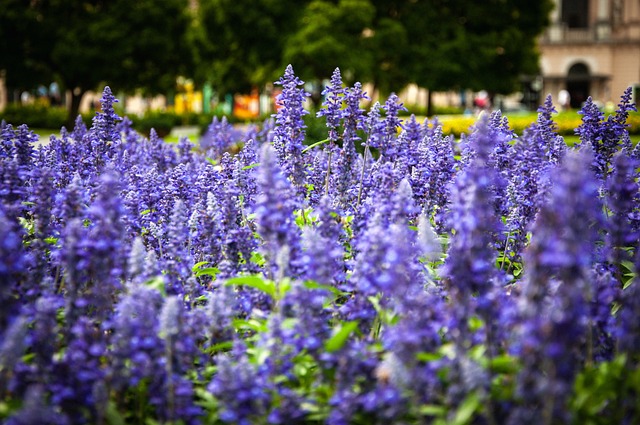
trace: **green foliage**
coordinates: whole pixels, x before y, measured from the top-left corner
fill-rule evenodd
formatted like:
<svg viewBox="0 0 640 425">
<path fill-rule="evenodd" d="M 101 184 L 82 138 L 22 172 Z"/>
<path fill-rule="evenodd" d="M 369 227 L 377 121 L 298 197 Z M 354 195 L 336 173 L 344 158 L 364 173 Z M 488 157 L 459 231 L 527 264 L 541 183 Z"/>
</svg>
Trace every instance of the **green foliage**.
<svg viewBox="0 0 640 425">
<path fill-rule="evenodd" d="M 296 30 L 286 44 L 283 53 L 283 62 L 293 64 L 299 71 L 299 75 L 303 80 L 318 81 L 331 74 L 336 67 L 340 68 L 344 77 L 357 75 L 365 76 L 369 73 L 371 59 L 373 52 L 366 48 L 366 40 L 362 35 L 365 30 L 371 27 L 375 11 L 370 1 L 366 0 L 313 0 L 307 3 L 300 18 L 296 24 Z"/>
<path fill-rule="evenodd" d="M 332 335 L 325 343 L 324 348 L 326 352 L 332 353 L 337 351 L 341 349 L 346 343 L 348 339 L 351 334 L 357 331 L 358 325 L 358 321 L 349 321 L 340 323 L 334 330 Z"/>
<path fill-rule="evenodd" d="M 198 68 L 196 79 L 200 81 L 214 81 L 215 89 L 221 93 L 236 92 L 248 92 L 255 86 L 259 86 L 277 79 L 282 68 L 282 53 L 289 38 L 302 8 L 299 2 L 292 0 L 200 0 L 199 5 L 198 18 L 199 34 L 197 38 L 198 52 L 202 66 Z"/>
<path fill-rule="evenodd" d="M 159 137 L 164 137 L 171 133 L 172 128 L 181 124 L 181 119 L 178 115 L 171 113 L 151 111 L 145 114 L 144 116 L 133 119 L 133 125 L 134 129 L 148 137 L 151 129 L 154 129 Z"/>
<path fill-rule="evenodd" d="M 30 128 L 49 129 L 59 131 L 61 127 L 65 125 L 67 118 L 67 111 L 62 107 L 55 107 L 38 104 L 30 105 L 9 104 L 4 110 L 0 112 L 0 119 L 16 127 L 22 124 L 27 124 Z M 82 119 L 86 125 L 91 125 L 93 114 L 83 114 Z"/>
<path fill-rule="evenodd" d="M 640 423 L 640 404 L 630 402 L 634 400 L 640 400 L 640 368 L 628 362 L 625 356 L 618 356 L 612 360 L 600 363 L 594 366 L 587 366 L 576 378 L 573 397 L 571 403 L 571 408 L 574 413 L 574 423 L 585 425 L 602 425 L 614 423 L 624 423 L 623 419 L 630 423 Z"/>
<path fill-rule="evenodd" d="M 445 90 L 458 88 L 485 89 L 495 93 L 509 93 L 518 87 L 519 75 L 537 72 L 538 56 L 535 41 L 547 23 L 552 4 L 550 0 L 533 3 L 522 0 L 475 2 L 451 2 L 443 0 L 424 2 L 405 0 L 391 2 L 384 0 L 305 0 L 301 1 L 245 0 L 204 0 L 200 2 L 199 20 L 191 33 L 201 65 L 198 69 L 198 81 L 212 80 L 218 92 L 248 92 L 251 88 L 275 81 L 282 67 L 290 63 L 302 79 L 315 84 L 325 78 L 338 66 L 347 85 L 356 81 L 371 82 L 383 97 L 393 91 L 399 91 L 411 82 L 436 90 Z M 315 105 L 320 101 L 319 90 L 312 90 Z"/>
<path fill-rule="evenodd" d="M 97 89 L 106 82 L 116 90 L 132 91 L 140 88 L 147 93 L 159 93 L 172 89 L 175 84 L 175 77 L 186 70 L 192 61 L 191 51 L 185 48 L 187 30 L 191 24 L 188 10 L 189 0 L 168 0 L 161 2 L 146 0 L 131 2 L 125 0 L 99 1 L 68 1 L 26 2 L 18 0 L 5 0 L 0 10 L 0 59 L 0 69 L 6 70 L 6 82 L 9 87 L 29 89 L 39 83 L 57 80 L 63 89 L 73 90 L 69 121 L 75 119 L 81 96 L 87 91 Z"/>
</svg>

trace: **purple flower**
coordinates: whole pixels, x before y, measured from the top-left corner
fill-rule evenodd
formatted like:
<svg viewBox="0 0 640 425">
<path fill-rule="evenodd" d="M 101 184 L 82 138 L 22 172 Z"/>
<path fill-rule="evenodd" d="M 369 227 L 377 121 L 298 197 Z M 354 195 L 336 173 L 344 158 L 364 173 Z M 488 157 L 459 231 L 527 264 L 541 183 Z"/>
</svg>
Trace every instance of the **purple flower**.
<svg viewBox="0 0 640 425">
<path fill-rule="evenodd" d="M 184 203 L 179 199 L 175 201 L 171 216 L 167 228 L 167 240 L 164 245 L 163 260 L 167 275 L 169 285 L 167 289 L 169 293 L 173 295 L 180 294 L 186 294 L 184 285 L 191 274 L 191 270 L 193 262 L 188 245 L 188 210 Z"/>
<path fill-rule="evenodd" d="M 158 335 L 159 320 L 158 319 L 163 300 L 159 292 L 146 286 L 133 285 L 128 293 L 122 296 L 114 308 L 115 313 L 111 322 L 112 330 L 112 365 L 113 375 L 112 379 L 114 390 L 123 391 L 127 388 L 135 388 L 144 380 L 159 376 L 164 376 L 164 369 L 162 363 L 164 347 Z"/>
<path fill-rule="evenodd" d="M 450 195 L 449 190 L 450 184 L 456 172 L 456 162 L 453 147 L 453 140 L 452 136 L 444 137 L 442 133 L 442 126 L 438 125 L 427 135 L 418 142 L 414 155 L 415 161 L 409 179 L 417 205 L 426 212 L 429 218 L 433 218 L 436 228 L 441 231 L 445 229 L 444 213 L 447 209 Z"/>
<path fill-rule="evenodd" d="M 551 95 L 548 95 L 543 105 L 538 108 L 538 118 L 535 125 L 533 127 L 537 132 L 538 136 L 544 145 L 548 160 L 554 164 L 558 164 L 561 160 L 566 150 L 566 145 L 563 138 L 557 135 L 557 126 L 552 118 L 552 114 L 558 113 L 552 103 Z"/>
<path fill-rule="evenodd" d="M 255 140 L 249 139 L 245 143 L 238 155 L 234 165 L 233 177 L 237 186 L 240 190 L 242 195 L 242 205 L 246 208 L 250 209 L 254 205 L 257 194 L 257 170 L 254 169 L 258 163 L 258 154 Z"/>
<path fill-rule="evenodd" d="M 87 128 L 83 120 L 81 115 L 78 115 L 75 120 L 74 127 L 72 131 L 68 136 L 73 140 L 78 141 L 82 141 L 87 132 Z"/>
<path fill-rule="evenodd" d="M 383 149 L 383 145 L 385 141 L 386 131 L 386 127 L 385 123 L 381 118 L 381 111 L 382 107 L 377 100 L 371 107 L 366 117 L 366 121 L 365 122 L 366 126 L 365 130 L 368 136 L 366 141 L 363 144 L 363 146 L 378 149 Z"/>
<path fill-rule="evenodd" d="M 10 326 L 5 326 L 4 319 L 1 324 L 1 328 L 5 333 L 0 334 L 0 394 L 5 395 L 8 390 L 11 375 L 15 366 L 24 354 L 27 347 L 28 319 L 21 315 L 11 321 Z"/>
<path fill-rule="evenodd" d="M 596 227 L 602 220 L 602 212 L 598 197 L 598 184 L 590 169 L 591 156 L 584 152 L 571 152 L 566 155 L 561 168 L 554 173 L 554 183 L 548 201 L 541 209 L 532 230 L 533 236 L 525 258 L 527 268 L 521 296 L 518 352 L 522 357 L 524 363 L 518 379 L 517 395 L 523 402 L 513 411 L 512 421 L 516 423 L 526 417 L 541 419 L 542 411 L 553 408 L 551 414 L 559 421 L 567 421 L 566 400 L 581 363 L 589 349 L 586 345 L 587 327 L 590 315 L 587 299 L 591 298 L 594 291 L 590 284 L 594 247 L 597 238 Z"/>
<path fill-rule="evenodd" d="M 277 96 L 276 101 L 279 107 L 276 117 L 276 126 L 274 130 L 274 145 L 281 165 L 286 176 L 290 178 L 298 193 L 305 193 L 305 166 L 302 153 L 306 126 L 303 120 L 303 116 L 309 113 L 304 108 L 304 103 L 309 94 L 301 87 L 305 83 L 295 76 L 292 66 L 288 65 L 282 78 L 278 80 L 275 84 L 282 86 L 282 92 Z"/>
<path fill-rule="evenodd" d="M 329 140 L 334 143 L 338 141 L 338 129 L 342 120 L 346 114 L 342 108 L 342 104 L 346 91 L 342 86 L 342 80 L 340 71 L 337 67 L 332 74 L 330 83 L 321 93 L 324 97 L 323 106 L 325 108 L 317 112 L 317 117 L 326 116 L 327 127 L 329 128 Z"/>
<path fill-rule="evenodd" d="M 33 144 L 38 141 L 38 136 L 28 129 L 27 125 L 23 124 L 18 127 L 15 132 L 12 154 L 20 169 L 25 171 L 30 169 L 33 164 L 34 151 Z"/>
<path fill-rule="evenodd" d="M 620 151 L 612 159 L 612 171 L 606 182 L 606 197 L 605 202 L 611 213 L 606 222 L 608 233 L 607 237 L 608 255 L 614 265 L 620 264 L 622 260 L 629 260 L 627 249 L 631 247 L 638 249 L 638 236 L 636 212 L 638 205 L 636 197 L 640 188 L 635 178 L 635 170 L 637 163 L 627 156 L 626 152 Z"/>
<path fill-rule="evenodd" d="M 241 271 L 256 271 L 255 265 L 248 261 L 253 253 L 257 248 L 258 243 L 248 223 L 245 211 L 241 203 L 241 193 L 235 180 L 229 178 L 222 186 L 217 197 L 220 230 L 222 259 L 219 265 L 222 277 L 230 277 Z M 254 209 L 260 202 L 258 196 L 257 203 L 254 203 Z M 286 186 L 288 184 L 285 178 Z"/>
<path fill-rule="evenodd" d="M 28 271 L 27 269 L 30 259 L 23 246 L 23 242 L 24 232 L 17 222 L 12 222 L 5 214 L 3 210 L 3 204 L 0 202 L 0 234 L 3 236 L 0 239 L 0 283 L 0 302 L 3 306 L 0 316 L 0 329 L 3 329 L 7 322 L 12 317 L 19 305 L 18 300 L 15 300 L 15 291 L 19 291 Z"/>
<path fill-rule="evenodd" d="M 265 417 L 270 399 L 269 384 L 247 357 L 243 343 L 236 342 L 230 355 L 220 355 L 216 358 L 217 372 L 206 389 L 215 396 L 220 405 L 219 418 L 222 422 L 243 425 L 249 425 L 259 418 Z"/>
<path fill-rule="evenodd" d="M 299 247 L 300 233 L 293 216 L 295 201 L 291 185 L 280 169 L 276 160 L 275 153 L 269 145 L 262 147 L 258 183 L 261 193 L 258 198 L 255 207 L 257 229 L 264 242 L 264 248 L 273 276 L 288 276 L 295 270 L 291 269 L 299 255 Z M 277 259 L 286 247 L 290 259 L 281 265 L 277 264 Z M 288 267 L 284 270 L 277 270 L 282 266 Z"/>
<path fill-rule="evenodd" d="M 118 130 L 117 125 L 121 118 L 115 113 L 114 106 L 118 101 L 113 95 L 109 86 L 105 86 L 100 100 L 102 112 L 96 112 L 91 130 L 95 133 L 98 141 L 105 142 L 120 142 L 120 134 Z"/>
<path fill-rule="evenodd" d="M 225 116 L 218 120 L 218 117 L 214 117 L 206 132 L 200 140 L 199 143 L 200 149 L 213 159 L 219 159 L 225 151 L 232 147 L 232 145 L 240 140 L 241 136 L 241 131 L 235 130 Z"/>
<path fill-rule="evenodd" d="M 32 424 L 53 425 L 69 425 L 70 423 L 67 417 L 46 401 L 47 398 L 45 388 L 41 385 L 31 385 L 25 395 L 23 403 L 20 409 L 7 420 L 6 425 L 28 425 Z"/>
<path fill-rule="evenodd" d="M 609 116 L 605 122 L 604 115 L 589 96 L 583 107 L 579 112 L 583 116 L 582 123 L 575 131 L 580 137 L 581 145 L 590 146 L 594 153 L 593 164 L 597 176 L 603 179 L 609 174 L 613 155 L 625 141 L 628 113 L 637 109 L 631 101 L 631 87 L 628 87 L 622 96 L 616 112 L 614 116 Z"/>
<path fill-rule="evenodd" d="M 496 234 L 501 233 L 501 222 L 495 211 L 495 197 L 494 186 L 496 171 L 477 159 L 458 176 L 451 188 L 451 209 L 449 215 L 449 224 L 454 233 L 451 237 L 446 259 L 439 273 L 446 283 L 451 298 L 452 318 L 455 324 L 450 327 L 455 328 L 456 342 L 461 349 L 471 338 L 467 324 L 469 317 L 477 312 L 487 325 L 487 332 L 491 329 L 489 325 L 496 316 L 498 306 L 494 302 L 502 277 L 495 266 L 497 254 L 495 247 Z M 491 335 L 487 334 L 488 340 L 492 339 Z"/>
<path fill-rule="evenodd" d="M 106 377 L 109 372 L 109 367 L 103 360 L 107 353 L 107 343 L 106 334 L 91 320 L 81 316 L 71 328 L 70 340 L 61 360 L 55 363 L 55 380 L 50 384 L 51 398 L 52 404 L 59 406 L 74 423 L 80 424 L 89 421 L 99 421 L 96 417 L 98 411 L 104 411 L 107 407 L 99 405 L 104 401 L 94 397 L 94 389 L 99 386 L 104 386 Z"/>
<path fill-rule="evenodd" d="M 383 108 L 385 112 L 385 115 L 383 120 L 385 141 L 381 147 L 381 155 L 392 161 L 399 155 L 402 156 L 403 153 L 398 145 L 397 140 L 398 132 L 402 127 L 403 120 L 398 117 L 399 112 L 407 110 L 399 99 L 399 97 L 394 93 L 392 93 L 387 99 Z"/>
<path fill-rule="evenodd" d="M 201 410 L 194 404 L 193 383 L 184 377 L 198 357 L 198 350 L 193 333 L 194 329 L 188 322 L 190 319 L 180 298 L 176 296 L 170 296 L 165 301 L 159 316 L 159 334 L 164 341 L 164 349 L 166 378 L 163 384 L 163 391 L 154 395 L 159 399 L 158 408 L 160 416 L 170 421 L 180 419 L 189 423 L 198 423 L 197 417 L 201 414 Z"/>
</svg>

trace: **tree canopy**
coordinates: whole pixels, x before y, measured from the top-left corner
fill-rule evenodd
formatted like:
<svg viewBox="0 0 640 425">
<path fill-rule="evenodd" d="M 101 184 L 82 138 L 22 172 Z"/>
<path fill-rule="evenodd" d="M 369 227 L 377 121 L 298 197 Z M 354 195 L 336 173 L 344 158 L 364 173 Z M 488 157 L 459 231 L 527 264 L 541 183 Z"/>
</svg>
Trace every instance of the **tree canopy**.
<svg viewBox="0 0 640 425">
<path fill-rule="evenodd" d="M 62 87 L 74 91 L 72 110 L 79 102 L 79 96 L 106 83 L 120 90 L 142 89 L 148 92 L 165 92 L 174 88 L 177 74 L 195 78 L 197 82 L 210 81 L 218 92 L 245 92 L 278 79 L 287 64 L 292 64 L 301 78 L 312 83 L 328 78 L 335 67 L 340 67 L 345 82 L 371 82 L 383 96 L 413 83 L 434 91 L 457 89 L 487 90 L 491 93 L 510 93 L 517 89 L 520 75 L 538 73 L 536 38 L 547 25 L 552 4 L 551 0 L 488 0 L 480 2 L 472 0 L 183 0 L 72 0 L 4 0 L 0 13 L 0 69 L 5 69 L 8 86 L 18 88 L 29 88 L 48 79 L 58 81 Z"/>
<path fill-rule="evenodd" d="M 215 87 L 221 92 L 248 91 L 253 87 L 275 81 L 282 73 L 285 66 L 282 55 L 300 15 L 300 8 L 297 0 L 200 0 L 198 13 L 199 19 L 199 30 L 198 45 L 200 66 L 195 72 L 197 81 L 209 80 L 213 82 Z"/>
<path fill-rule="evenodd" d="M 201 0 L 202 24 L 214 46 L 203 63 L 208 63 L 208 75 L 218 84 L 228 87 L 240 87 L 273 81 L 287 64 L 292 64 L 301 78 L 310 81 L 327 79 L 335 67 L 342 69 L 346 82 L 353 79 L 371 83 L 384 95 L 400 90 L 411 82 L 432 90 L 469 89 L 505 94 L 517 90 L 521 74 L 537 74 L 539 57 L 536 46 L 536 38 L 547 25 L 552 5 L 551 0 L 532 2 L 524 0 L 451 1 L 447 0 L 301 0 L 297 1 L 251 0 L 251 7 L 243 1 L 219 0 Z"/>
<path fill-rule="evenodd" d="M 126 91 L 140 89 L 152 93 L 158 93 L 173 89 L 177 75 L 187 72 L 192 58 L 191 51 L 184 47 L 191 21 L 188 12 L 188 0 L 164 0 L 160 2 L 152 0 L 36 0 L 27 2 L 20 0 L 4 0 L 0 12 L 0 69 L 6 70 L 6 82 L 9 87 L 30 88 L 39 82 L 56 81 L 73 92 L 70 119 L 75 118 L 82 94 L 106 83 Z"/>
</svg>

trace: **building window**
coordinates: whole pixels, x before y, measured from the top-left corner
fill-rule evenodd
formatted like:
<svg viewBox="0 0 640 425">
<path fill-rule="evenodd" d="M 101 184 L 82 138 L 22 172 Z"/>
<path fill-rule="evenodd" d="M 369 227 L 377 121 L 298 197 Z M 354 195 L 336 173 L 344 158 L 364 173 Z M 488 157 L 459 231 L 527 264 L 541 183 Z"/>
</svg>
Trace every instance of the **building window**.
<svg viewBox="0 0 640 425">
<path fill-rule="evenodd" d="M 562 22 L 566 24 L 570 29 L 577 28 L 587 28 L 589 25 L 588 19 L 589 13 L 588 9 L 589 7 L 589 0 L 562 0 Z"/>
</svg>

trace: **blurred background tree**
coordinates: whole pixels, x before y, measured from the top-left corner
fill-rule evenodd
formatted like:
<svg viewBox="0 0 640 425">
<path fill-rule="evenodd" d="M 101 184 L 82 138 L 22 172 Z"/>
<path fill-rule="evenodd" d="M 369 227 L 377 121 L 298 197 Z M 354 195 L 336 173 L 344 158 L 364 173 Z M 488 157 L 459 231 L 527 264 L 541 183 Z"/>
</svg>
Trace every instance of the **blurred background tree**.
<svg viewBox="0 0 640 425">
<path fill-rule="evenodd" d="M 373 54 L 363 33 L 372 25 L 375 12 L 373 5 L 367 0 L 342 0 L 336 1 L 314 0 L 307 3 L 295 27 L 292 35 L 284 47 L 283 62 L 293 64 L 297 75 L 305 81 L 321 81 L 330 77 L 336 67 L 340 68 L 343 79 L 346 83 L 352 83 L 355 76 L 366 81 L 371 78 L 371 65 Z M 319 91 L 311 94 L 315 105 L 319 107 Z"/>
<path fill-rule="evenodd" d="M 101 84 L 110 84 L 117 91 L 141 90 L 149 94 L 172 92 L 179 74 L 192 78 L 200 85 L 208 81 L 217 93 L 248 93 L 254 86 L 260 89 L 278 79 L 287 64 L 292 64 L 297 75 L 309 83 L 321 83 L 339 66 L 346 84 L 356 81 L 373 84 L 375 94 L 383 97 L 412 83 L 433 91 L 462 90 L 486 90 L 491 94 L 507 94 L 517 90 L 520 76 L 537 74 L 539 64 L 536 39 L 548 23 L 552 1 L 502 0 L 424 0 L 162 0 L 3 0 L 0 10 L 0 68 L 5 70 L 9 88 L 30 89 L 43 82 L 57 81 L 63 89 L 71 90 L 70 120 L 76 116 L 81 97 L 86 91 L 98 89 Z"/>
<path fill-rule="evenodd" d="M 427 2 L 400 1 L 398 7 L 398 19 L 403 22 L 411 41 L 409 59 L 406 67 L 411 76 L 411 81 L 432 91 L 470 89 L 474 91 L 485 90 L 492 96 L 496 94 L 508 94 L 518 90 L 522 75 L 535 76 L 539 71 L 539 53 L 536 46 L 536 38 L 549 23 L 549 16 L 553 6 L 552 1 L 504 0 L 465 1 L 431 0 Z"/>
<path fill-rule="evenodd" d="M 117 90 L 131 91 L 140 90 L 146 93 L 162 93 L 174 88 L 177 75 L 187 72 L 193 65 L 192 51 L 185 48 L 188 31 L 192 20 L 189 15 L 188 0 L 164 0 L 160 2 L 153 0 L 3 0 L 0 10 L 0 69 L 6 70 L 6 85 L 13 89 L 29 89 L 39 84 L 55 81 L 72 93 L 68 123 L 70 127 L 77 115 L 82 96 L 89 90 L 96 90 L 100 84 L 110 84 Z"/>
<path fill-rule="evenodd" d="M 261 87 L 278 79 L 284 69 L 282 55 L 286 45 L 289 41 L 305 3 L 294 0 L 200 0 L 198 10 L 200 33 L 198 46 L 199 54 L 199 66 L 195 71 L 195 77 L 198 82 L 210 81 L 219 92 L 238 92 L 247 93 L 254 87 Z"/>
</svg>

